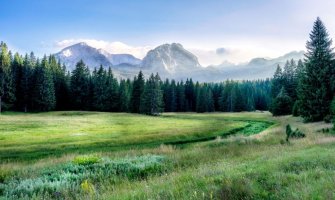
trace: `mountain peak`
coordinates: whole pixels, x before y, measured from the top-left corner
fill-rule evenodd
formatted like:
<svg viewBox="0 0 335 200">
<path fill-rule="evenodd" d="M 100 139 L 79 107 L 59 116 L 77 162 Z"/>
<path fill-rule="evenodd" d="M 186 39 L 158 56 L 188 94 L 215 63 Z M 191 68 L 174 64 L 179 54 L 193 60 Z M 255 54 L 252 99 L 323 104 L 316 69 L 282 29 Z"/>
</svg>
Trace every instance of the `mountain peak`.
<svg viewBox="0 0 335 200">
<path fill-rule="evenodd" d="M 170 74 L 174 74 L 178 72 L 197 69 L 197 68 L 201 67 L 198 61 L 197 57 L 190 52 L 183 48 L 182 44 L 176 43 L 170 44 L 163 44 L 148 52 L 146 57 L 144 58 L 142 63 L 142 67 L 146 69 L 150 69 L 156 72 L 166 74 L 166 73 Z"/>
</svg>

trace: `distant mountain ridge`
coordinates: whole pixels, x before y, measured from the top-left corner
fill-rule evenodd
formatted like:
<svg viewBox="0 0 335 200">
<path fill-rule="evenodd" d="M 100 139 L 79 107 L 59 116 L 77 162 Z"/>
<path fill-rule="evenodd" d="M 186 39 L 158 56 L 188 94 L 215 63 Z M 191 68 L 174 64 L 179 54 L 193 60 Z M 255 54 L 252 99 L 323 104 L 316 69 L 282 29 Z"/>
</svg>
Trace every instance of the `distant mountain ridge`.
<svg viewBox="0 0 335 200">
<path fill-rule="evenodd" d="M 179 80 L 184 80 L 187 78 L 192 78 L 197 81 L 215 82 L 230 79 L 235 79 L 239 80 L 246 79 L 262 79 L 272 77 L 277 65 L 284 65 L 286 61 L 292 59 L 296 60 L 303 59 L 304 55 L 304 51 L 294 51 L 277 58 L 272 59 L 260 58 L 255 58 L 244 64 L 233 64 L 228 62 L 224 62 L 219 65 L 213 65 L 206 67 L 201 66 L 197 57 L 178 43 L 166 44 L 161 45 L 149 51 L 143 60 L 137 58 L 130 54 L 112 54 L 102 49 L 96 49 L 82 42 L 65 48 L 59 52 L 55 54 L 56 58 L 66 65 L 69 70 L 73 70 L 77 62 L 82 59 L 91 70 L 101 65 L 105 67 L 111 67 L 118 78 L 133 78 L 141 69 L 146 76 L 152 73 L 159 73 L 162 79 L 169 78 L 173 78 Z"/>
</svg>

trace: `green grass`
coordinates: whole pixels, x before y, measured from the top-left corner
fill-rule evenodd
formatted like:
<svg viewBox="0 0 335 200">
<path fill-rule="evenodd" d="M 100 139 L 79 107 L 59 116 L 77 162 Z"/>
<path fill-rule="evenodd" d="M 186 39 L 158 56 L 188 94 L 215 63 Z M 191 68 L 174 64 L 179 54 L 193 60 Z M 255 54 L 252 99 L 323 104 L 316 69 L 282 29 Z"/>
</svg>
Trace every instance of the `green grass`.
<svg viewBox="0 0 335 200">
<path fill-rule="evenodd" d="M 50 112 L 52 113 L 31 114 L 9 113 L 0 116 L 0 156 L 1 160 L 0 171 L 0 199 L 15 199 L 22 197 L 37 199 L 189 199 L 335 199 L 335 136 L 322 133 L 322 129 L 332 128 L 332 124 L 318 123 L 304 124 L 300 118 L 288 116 L 273 117 L 268 113 L 224 113 L 202 114 L 185 113 L 179 114 L 169 113 L 159 117 L 153 117 L 131 114 L 83 112 Z M 292 139 L 289 144 L 281 142 L 285 139 L 285 128 L 288 123 L 306 134 L 306 139 Z M 85 133 L 72 136 L 73 133 Z M 42 146 L 44 152 L 40 153 Z"/>
<path fill-rule="evenodd" d="M 153 117 L 140 115 L 120 113 L 74 112 L 50 112 L 52 113 L 29 114 L 6 113 L 0 116 L 0 160 L 3 162 L 13 160 L 25 160 L 29 161 L 50 156 L 60 156 L 67 153 L 87 153 L 99 151 L 112 151 L 133 148 L 155 147 L 163 144 L 186 143 L 214 139 L 218 136 L 223 136 L 231 134 L 250 126 L 250 122 L 245 119 L 236 119 L 232 120 L 227 116 L 221 114 L 217 115 L 175 114 L 170 114 L 159 117 Z M 268 128 L 265 125 L 263 129 Z"/>
</svg>

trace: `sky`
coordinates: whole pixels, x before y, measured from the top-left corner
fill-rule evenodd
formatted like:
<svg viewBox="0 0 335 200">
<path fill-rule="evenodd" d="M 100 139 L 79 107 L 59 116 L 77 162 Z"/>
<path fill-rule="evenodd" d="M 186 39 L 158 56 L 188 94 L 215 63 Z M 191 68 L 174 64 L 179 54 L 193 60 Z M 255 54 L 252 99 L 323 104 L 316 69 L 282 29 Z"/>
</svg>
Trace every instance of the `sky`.
<svg viewBox="0 0 335 200">
<path fill-rule="evenodd" d="M 0 40 L 6 42 L 11 50 L 23 53 L 33 51 L 38 55 L 56 53 L 65 47 L 78 42 L 85 42 L 96 48 L 102 48 L 112 53 L 130 53 L 142 59 L 148 51 L 161 44 L 174 42 L 180 43 L 188 50 L 196 55 L 202 65 L 218 64 L 226 61 L 236 63 L 246 62 L 255 57 L 277 57 L 294 50 L 304 50 L 315 19 L 319 16 L 325 24 L 331 37 L 335 37 L 335 0 L 329 0 L 176 0 L 52 0 L 0 0 Z"/>
</svg>

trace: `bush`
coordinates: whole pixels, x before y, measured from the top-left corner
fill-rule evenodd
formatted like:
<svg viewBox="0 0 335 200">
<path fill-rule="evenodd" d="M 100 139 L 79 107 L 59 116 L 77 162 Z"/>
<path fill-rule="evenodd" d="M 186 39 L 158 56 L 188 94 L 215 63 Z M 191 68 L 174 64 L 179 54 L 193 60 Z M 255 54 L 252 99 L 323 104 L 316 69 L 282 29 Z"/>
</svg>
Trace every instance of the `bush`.
<svg viewBox="0 0 335 200">
<path fill-rule="evenodd" d="M 289 138 L 304 138 L 305 136 L 305 134 L 301 132 L 298 128 L 294 131 L 292 131 L 291 126 L 288 124 L 286 127 L 286 141 L 289 142 Z"/>
<path fill-rule="evenodd" d="M 90 156 L 76 156 L 78 157 L 74 158 L 73 163 L 80 165 L 88 165 L 98 163 L 101 161 L 101 158 L 97 156 L 92 155 Z"/>
<path fill-rule="evenodd" d="M 103 181 L 111 177 L 127 178 L 131 180 L 145 178 L 150 175 L 161 174 L 167 170 L 166 166 L 164 162 L 164 157 L 155 155 L 148 155 L 146 156 L 142 156 L 115 160 L 111 160 L 108 158 L 99 158 L 99 162 L 97 162 L 96 156 L 78 157 L 72 162 L 50 168 L 45 169 L 36 177 L 26 178 L 18 177 L 14 177 L 0 185 L 0 190 L 3 196 L 9 198 L 19 198 L 24 197 L 28 199 L 32 197 L 40 195 L 47 198 L 54 195 L 61 196 L 62 192 L 67 191 L 74 194 L 83 191 L 86 193 L 94 193 L 95 189 L 91 181 Z"/>
</svg>

